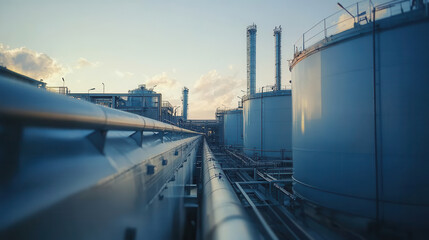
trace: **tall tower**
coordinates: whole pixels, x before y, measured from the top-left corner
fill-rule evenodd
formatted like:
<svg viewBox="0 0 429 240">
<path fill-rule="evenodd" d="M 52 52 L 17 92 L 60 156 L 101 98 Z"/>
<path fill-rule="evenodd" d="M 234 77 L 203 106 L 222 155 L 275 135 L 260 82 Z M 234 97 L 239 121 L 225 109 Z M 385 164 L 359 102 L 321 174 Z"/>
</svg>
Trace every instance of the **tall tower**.
<svg viewBox="0 0 429 240">
<path fill-rule="evenodd" d="M 276 90 L 281 90 L 281 34 L 282 30 L 281 26 L 273 28 L 274 33 L 273 35 L 275 39 L 275 76 L 276 80 L 275 87 L 276 85 Z"/>
<path fill-rule="evenodd" d="M 184 121 L 187 121 L 188 107 L 188 97 L 189 89 L 186 87 L 184 87 L 183 90 L 183 94 L 182 105 L 183 103 L 182 110 L 182 116 Z"/>
<path fill-rule="evenodd" d="M 254 24 L 247 27 L 247 94 L 253 94 L 255 93 L 256 85 L 256 38 L 257 26 Z"/>
</svg>

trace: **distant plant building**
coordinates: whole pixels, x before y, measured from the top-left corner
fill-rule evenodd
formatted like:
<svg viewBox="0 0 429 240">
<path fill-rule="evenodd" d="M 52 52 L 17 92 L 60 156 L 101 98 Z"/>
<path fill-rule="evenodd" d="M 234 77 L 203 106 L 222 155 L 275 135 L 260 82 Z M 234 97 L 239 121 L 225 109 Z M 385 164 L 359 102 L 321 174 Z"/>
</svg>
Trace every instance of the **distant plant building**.
<svg viewBox="0 0 429 240">
<path fill-rule="evenodd" d="M 176 124 L 176 119 L 173 115 L 173 107 L 168 101 L 162 101 L 162 94 L 156 92 L 151 89 L 147 89 L 145 84 L 141 84 L 138 88 L 128 91 L 128 93 L 73 93 L 69 95 L 75 98 L 90 101 L 90 102 L 125 111 L 147 117 L 157 120 Z"/>
</svg>

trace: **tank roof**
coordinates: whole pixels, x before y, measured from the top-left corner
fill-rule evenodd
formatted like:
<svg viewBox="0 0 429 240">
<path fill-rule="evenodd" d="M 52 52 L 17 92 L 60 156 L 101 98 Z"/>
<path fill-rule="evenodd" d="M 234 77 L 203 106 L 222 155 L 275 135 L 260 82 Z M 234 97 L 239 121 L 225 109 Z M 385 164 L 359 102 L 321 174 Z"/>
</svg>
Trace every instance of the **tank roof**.
<svg viewBox="0 0 429 240">
<path fill-rule="evenodd" d="M 290 70 L 301 60 L 310 55 L 334 43 L 350 39 L 354 37 L 372 33 L 375 21 L 378 30 L 382 28 L 384 29 L 397 27 L 423 19 L 428 17 L 428 8 L 429 3 L 425 3 L 420 7 L 412 5 L 414 1 L 396 0 L 398 1 L 389 1 L 376 6 L 370 5 L 368 1 L 362 1 L 351 5 L 323 19 L 301 35 L 294 45 L 294 57 L 289 66 Z"/>
<path fill-rule="evenodd" d="M 290 89 L 284 89 L 282 90 L 274 90 L 262 92 L 256 92 L 258 93 L 243 96 L 243 101 L 246 101 L 250 99 L 256 99 L 264 97 L 268 97 L 285 96 L 292 95 L 292 93 Z"/>
</svg>

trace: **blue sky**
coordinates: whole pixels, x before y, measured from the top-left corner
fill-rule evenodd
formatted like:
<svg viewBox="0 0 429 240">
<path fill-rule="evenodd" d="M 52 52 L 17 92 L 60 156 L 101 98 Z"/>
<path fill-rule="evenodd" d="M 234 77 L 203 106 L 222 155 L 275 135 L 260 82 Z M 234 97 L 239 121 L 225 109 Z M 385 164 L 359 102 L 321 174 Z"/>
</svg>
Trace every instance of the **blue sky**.
<svg viewBox="0 0 429 240">
<path fill-rule="evenodd" d="M 23 52 L 27 54 L 19 59 L 32 66 L 26 66 L 26 73 L 36 78 L 42 77 L 51 86 L 62 85 L 61 76 L 65 77 L 67 86 L 74 92 L 85 92 L 94 86 L 98 92 L 102 91 L 102 81 L 106 86 L 106 92 L 126 92 L 145 82 L 148 86 L 158 85 L 155 90 L 163 93 L 164 99 L 169 101 L 174 105 L 180 105 L 181 89 L 186 85 L 190 90 L 190 118 L 214 118 L 215 107 L 236 107 L 241 90 L 246 90 L 246 27 L 254 22 L 258 26 L 257 41 L 257 87 L 274 84 L 274 45 L 273 28 L 279 25 L 283 26 L 282 69 L 283 84 L 291 78 L 286 60 L 292 58 L 293 44 L 303 32 L 323 18 L 338 10 L 337 1 L 304 0 L 262 1 L 243 0 L 229 1 L 178 0 L 174 1 L 72 1 L 44 0 L 36 1 L 2 0 L 0 11 L 0 54 L 11 56 L 15 56 Z M 347 0 L 340 2 L 346 6 L 355 2 Z M 12 62 L 1 63 L 13 69 Z"/>
</svg>

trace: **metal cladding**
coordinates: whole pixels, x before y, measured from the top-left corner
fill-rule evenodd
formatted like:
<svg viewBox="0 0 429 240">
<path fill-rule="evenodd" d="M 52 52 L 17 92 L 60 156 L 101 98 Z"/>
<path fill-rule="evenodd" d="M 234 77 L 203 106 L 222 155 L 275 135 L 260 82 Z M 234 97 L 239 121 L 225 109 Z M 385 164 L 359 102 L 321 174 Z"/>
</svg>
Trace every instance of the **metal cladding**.
<svg viewBox="0 0 429 240">
<path fill-rule="evenodd" d="M 223 133 L 224 141 L 224 145 L 236 147 L 240 147 L 243 146 L 243 109 L 239 109 L 229 110 L 225 112 L 223 122 L 223 127 L 224 135 Z"/>
<path fill-rule="evenodd" d="M 302 198 L 350 217 L 362 218 L 369 224 L 377 224 L 392 231 L 400 231 L 414 237 L 423 232 L 427 236 L 429 209 L 428 144 L 429 124 L 429 69 L 427 65 L 429 61 L 429 23 L 427 15 L 421 18 L 422 12 L 417 11 L 384 19 L 349 30 L 331 38 L 330 42 L 319 44 L 316 48 L 310 47 L 295 58 L 291 66 L 293 83 L 293 126 L 294 192 Z"/>
<path fill-rule="evenodd" d="M 257 26 L 254 24 L 247 27 L 247 94 L 254 94 L 256 91 L 256 40 Z"/>
<path fill-rule="evenodd" d="M 187 121 L 188 115 L 188 97 L 189 89 L 186 87 L 184 87 L 183 90 L 183 99 L 182 116 L 184 121 Z"/>
<path fill-rule="evenodd" d="M 292 99 L 290 90 L 282 90 L 280 91 L 263 92 L 248 96 L 245 96 L 243 103 L 243 151 L 249 156 L 256 156 L 266 158 L 289 159 L 292 157 L 291 151 L 292 123 Z"/>
<path fill-rule="evenodd" d="M 281 90 L 281 37 L 282 29 L 280 25 L 279 27 L 275 27 L 273 31 L 274 32 L 273 36 L 275 37 L 275 73 L 276 83 L 275 81 L 276 90 Z"/>
<path fill-rule="evenodd" d="M 206 141 L 204 139 L 203 154 L 203 178 L 202 215 L 202 235 L 201 239 L 220 239 L 225 240 L 229 239 L 233 240 L 240 239 L 259 239 L 259 235 L 252 224 L 222 169 L 208 146 Z"/>
</svg>

